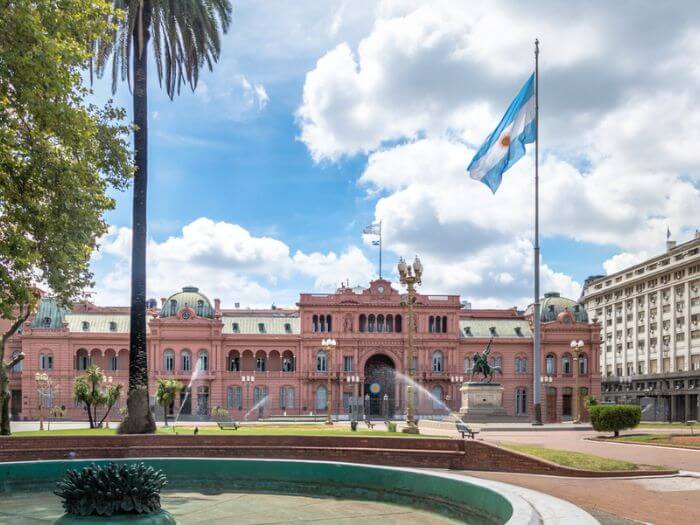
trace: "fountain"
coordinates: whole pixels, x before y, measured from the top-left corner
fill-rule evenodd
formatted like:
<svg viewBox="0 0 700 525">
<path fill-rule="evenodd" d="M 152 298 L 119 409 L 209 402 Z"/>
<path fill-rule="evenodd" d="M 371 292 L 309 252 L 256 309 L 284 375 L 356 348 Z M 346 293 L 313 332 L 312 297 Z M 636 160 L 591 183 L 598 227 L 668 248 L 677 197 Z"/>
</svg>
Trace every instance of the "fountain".
<svg viewBox="0 0 700 525">
<path fill-rule="evenodd" d="M 457 421 L 461 421 L 460 415 L 454 412 L 441 400 L 436 397 L 428 390 L 408 376 L 400 372 L 396 371 L 395 376 L 426 396 L 435 404 L 438 405 L 448 413 L 448 417 L 452 417 Z"/>
<path fill-rule="evenodd" d="M 202 371 L 202 361 L 199 359 L 197 359 L 196 364 L 185 392 L 185 396 L 181 402 L 172 426 L 173 432 L 175 432 L 175 428 L 180 416 L 183 407 L 190 396 L 191 390 L 193 384 L 199 376 Z"/>
<path fill-rule="evenodd" d="M 264 396 L 264 397 L 260 399 L 257 403 L 255 403 L 253 407 L 248 410 L 244 416 L 244 420 L 248 421 L 247 420 L 249 415 L 254 412 L 261 407 L 265 405 L 268 399 L 267 395 Z"/>
</svg>

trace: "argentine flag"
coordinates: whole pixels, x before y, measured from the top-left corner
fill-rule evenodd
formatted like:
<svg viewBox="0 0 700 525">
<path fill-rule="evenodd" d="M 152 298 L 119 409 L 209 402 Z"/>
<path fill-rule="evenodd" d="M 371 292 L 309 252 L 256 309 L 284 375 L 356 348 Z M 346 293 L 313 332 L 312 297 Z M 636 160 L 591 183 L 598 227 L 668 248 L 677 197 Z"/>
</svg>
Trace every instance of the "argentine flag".
<svg viewBox="0 0 700 525">
<path fill-rule="evenodd" d="M 503 173 L 519 160 L 525 153 L 525 144 L 534 142 L 536 134 L 534 79 L 534 73 L 524 85 L 509 107 L 501 121 L 477 152 L 469 165 L 467 169 L 473 179 L 483 182 L 495 193 L 501 182 Z"/>
</svg>

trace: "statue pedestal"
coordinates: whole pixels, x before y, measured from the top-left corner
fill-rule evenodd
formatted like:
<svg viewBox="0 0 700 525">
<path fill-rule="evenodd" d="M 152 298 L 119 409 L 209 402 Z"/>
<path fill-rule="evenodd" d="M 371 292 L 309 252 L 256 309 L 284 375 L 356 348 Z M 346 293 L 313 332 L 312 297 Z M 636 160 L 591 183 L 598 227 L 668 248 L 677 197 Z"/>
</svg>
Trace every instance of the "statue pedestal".
<svg viewBox="0 0 700 525">
<path fill-rule="evenodd" d="M 460 411 L 463 421 L 487 422 L 490 421 L 501 421 L 509 419 L 506 412 L 502 405 L 503 387 L 499 384 L 489 383 L 467 382 L 460 389 L 462 398 Z"/>
</svg>

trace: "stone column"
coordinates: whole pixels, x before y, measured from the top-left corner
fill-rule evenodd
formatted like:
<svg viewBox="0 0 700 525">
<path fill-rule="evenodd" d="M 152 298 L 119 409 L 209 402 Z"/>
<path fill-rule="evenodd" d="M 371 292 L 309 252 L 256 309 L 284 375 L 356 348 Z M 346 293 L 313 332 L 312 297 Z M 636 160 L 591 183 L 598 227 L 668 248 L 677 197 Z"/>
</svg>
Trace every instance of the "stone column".
<svg viewBox="0 0 700 525">
<path fill-rule="evenodd" d="M 690 399 L 690 395 L 685 393 L 684 398 L 684 420 L 688 421 L 687 420 L 691 419 L 690 412 L 691 412 Z"/>
<path fill-rule="evenodd" d="M 676 404 L 675 399 L 676 401 L 676 397 L 673 393 L 669 396 L 670 402 L 671 407 L 670 405 L 671 420 L 672 422 L 676 420 Z"/>
</svg>

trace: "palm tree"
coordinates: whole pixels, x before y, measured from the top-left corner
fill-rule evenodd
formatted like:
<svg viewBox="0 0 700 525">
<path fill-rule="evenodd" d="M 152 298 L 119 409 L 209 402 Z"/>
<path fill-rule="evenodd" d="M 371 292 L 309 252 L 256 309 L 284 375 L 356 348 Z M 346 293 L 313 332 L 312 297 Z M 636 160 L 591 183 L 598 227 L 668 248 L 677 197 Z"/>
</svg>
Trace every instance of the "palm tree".
<svg viewBox="0 0 700 525">
<path fill-rule="evenodd" d="M 168 424 L 168 409 L 175 399 L 177 395 L 185 386 L 179 381 L 172 379 L 159 378 L 157 381 L 156 400 L 164 408 L 164 423 L 167 428 Z"/>
<path fill-rule="evenodd" d="M 220 31 L 226 32 L 230 26 L 232 10 L 230 0 L 114 0 L 114 7 L 124 15 L 113 20 L 113 31 L 94 45 L 96 70 L 99 77 L 109 68 L 108 63 L 111 56 L 112 89 L 115 93 L 119 79 L 133 85 L 133 101 L 135 164 L 132 229 L 132 258 L 128 405 L 128 414 L 119 428 L 119 433 L 150 433 L 155 431 L 155 422 L 149 407 L 146 330 L 146 302 L 147 180 L 147 144 L 148 132 L 147 85 L 148 45 L 151 40 L 159 83 L 162 88 L 164 82 L 167 94 L 172 99 L 184 83 L 188 83 L 192 89 L 196 88 L 200 69 L 206 64 L 210 71 L 220 55 Z"/>
</svg>

